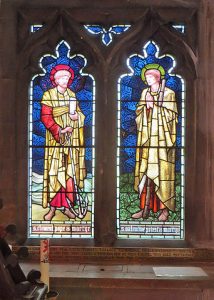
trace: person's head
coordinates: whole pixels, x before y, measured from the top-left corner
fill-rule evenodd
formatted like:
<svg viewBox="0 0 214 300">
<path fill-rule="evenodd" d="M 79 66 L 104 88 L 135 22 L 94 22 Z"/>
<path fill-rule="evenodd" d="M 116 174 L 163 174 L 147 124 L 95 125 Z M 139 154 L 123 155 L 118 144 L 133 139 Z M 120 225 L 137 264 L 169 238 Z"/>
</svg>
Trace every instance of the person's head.
<svg viewBox="0 0 214 300">
<path fill-rule="evenodd" d="M 150 86 L 156 83 L 160 83 L 161 79 L 161 74 L 159 70 L 155 69 L 148 69 L 150 70 L 146 70 L 145 75 L 146 83 Z"/>
<path fill-rule="evenodd" d="M 141 78 L 145 84 L 150 86 L 156 83 L 159 83 L 160 85 L 161 80 L 165 78 L 165 71 L 163 67 L 159 64 L 155 63 L 150 63 L 152 64 L 148 64 L 143 67 L 141 73 Z"/>
<path fill-rule="evenodd" d="M 51 70 L 50 77 L 51 81 L 54 86 L 59 86 L 63 88 L 67 88 L 72 82 L 74 77 L 74 73 L 73 69 L 70 66 L 61 64 L 56 66 Z"/>
<path fill-rule="evenodd" d="M 65 70 L 60 70 L 56 72 L 54 76 L 55 85 L 58 86 L 59 86 L 63 88 L 67 88 L 68 84 L 69 81 L 71 77 L 71 73 L 69 71 Z"/>
</svg>

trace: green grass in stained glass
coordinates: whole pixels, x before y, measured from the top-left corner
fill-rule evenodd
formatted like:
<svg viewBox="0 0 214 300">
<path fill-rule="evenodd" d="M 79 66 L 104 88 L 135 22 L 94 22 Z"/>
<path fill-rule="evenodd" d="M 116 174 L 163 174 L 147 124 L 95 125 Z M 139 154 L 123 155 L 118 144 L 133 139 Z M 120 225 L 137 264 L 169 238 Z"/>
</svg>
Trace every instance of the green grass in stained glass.
<svg viewBox="0 0 214 300">
<path fill-rule="evenodd" d="M 135 192 L 133 188 L 134 184 L 134 174 L 130 173 L 121 175 L 120 180 L 120 221 L 134 221 L 134 220 L 131 216 L 137 211 L 139 210 L 139 197 L 137 192 Z M 176 205 L 175 212 L 169 211 L 169 215 L 168 222 L 180 222 L 181 208 L 181 176 L 180 174 L 176 174 Z M 147 220 L 147 222 L 158 221 L 159 212 L 155 213 L 151 211 L 150 210 L 149 218 L 145 220 Z"/>
</svg>

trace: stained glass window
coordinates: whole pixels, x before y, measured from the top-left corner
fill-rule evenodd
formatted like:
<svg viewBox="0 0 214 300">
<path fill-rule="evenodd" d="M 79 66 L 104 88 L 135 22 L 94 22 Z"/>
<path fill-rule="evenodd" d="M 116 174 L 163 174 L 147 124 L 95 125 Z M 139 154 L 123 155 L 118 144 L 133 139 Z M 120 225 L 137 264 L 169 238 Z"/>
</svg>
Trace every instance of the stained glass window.
<svg viewBox="0 0 214 300">
<path fill-rule="evenodd" d="M 175 24 L 171 26 L 181 33 L 184 34 L 186 30 L 186 26 L 183 24 Z"/>
<path fill-rule="evenodd" d="M 30 32 L 33 33 L 41 29 L 43 26 L 42 24 L 33 24 L 35 25 L 31 25 L 30 28 Z"/>
<path fill-rule="evenodd" d="M 185 84 L 182 77 L 173 73 L 176 62 L 175 58 L 168 54 L 159 57 L 159 47 L 155 42 L 150 41 L 143 47 L 143 53 L 130 56 L 127 64 L 130 70 L 130 74 L 125 74 L 120 77 L 118 83 L 118 138 L 117 161 L 117 221 L 118 237 L 123 238 L 168 239 L 184 239 L 184 156 L 185 150 L 184 146 L 185 126 Z"/>
<path fill-rule="evenodd" d="M 114 25 L 107 29 L 100 25 L 84 25 L 85 29 L 92 34 L 101 35 L 102 39 L 102 43 L 106 46 L 107 46 L 112 43 L 114 34 L 118 35 L 121 34 L 126 31 L 130 28 L 130 25 Z"/>
<path fill-rule="evenodd" d="M 80 54 L 70 55 L 71 48 L 64 40 L 57 45 L 55 56 L 48 54 L 43 56 L 40 61 L 41 73 L 36 75 L 32 78 L 30 87 L 29 120 L 29 223 L 29 237 L 52 237 L 56 238 L 65 237 L 93 237 L 94 225 L 94 165 L 95 155 L 94 148 L 95 140 L 94 131 L 95 93 L 95 83 L 93 77 L 83 71 L 87 63 L 85 57 Z"/>
</svg>

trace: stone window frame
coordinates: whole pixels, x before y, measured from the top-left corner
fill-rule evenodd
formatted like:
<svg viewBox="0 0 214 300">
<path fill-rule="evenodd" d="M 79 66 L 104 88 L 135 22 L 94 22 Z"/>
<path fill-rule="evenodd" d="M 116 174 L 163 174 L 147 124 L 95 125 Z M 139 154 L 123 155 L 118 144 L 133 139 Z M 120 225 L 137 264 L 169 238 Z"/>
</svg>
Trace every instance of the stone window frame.
<svg viewBox="0 0 214 300">
<path fill-rule="evenodd" d="M 195 180 L 191 177 L 196 151 L 194 147 L 196 136 L 196 129 L 193 125 L 196 121 L 196 108 L 194 104 L 195 94 L 196 64 L 197 58 L 195 54 L 197 47 L 197 9 L 191 2 L 189 7 L 169 7 L 164 4 L 160 6 L 155 5 L 151 7 L 139 4 L 135 7 L 119 5 L 119 0 L 109 7 L 88 8 L 78 7 L 41 7 L 33 8 L 29 6 L 17 7 L 17 60 L 16 93 L 17 97 L 16 106 L 16 134 L 19 138 L 16 142 L 16 154 L 17 186 L 16 190 L 17 206 L 17 224 L 19 233 L 23 237 L 23 241 L 27 239 L 27 207 L 28 157 L 27 151 L 28 127 L 28 90 L 30 81 L 33 75 L 40 72 L 38 62 L 41 56 L 46 53 L 53 53 L 58 42 L 62 39 L 66 40 L 72 47 L 72 52 L 79 53 L 87 57 L 88 65 L 84 70 L 94 76 L 96 83 L 96 151 L 95 188 L 95 224 L 94 239 L 53 239 L 51 244 L 60 245 L 107 246 L 142 246 L 151 245 L 155 246 L 166 245 L 170 247 L 178 247 L 189 244 L 195 235 L 195 231 L 193 227 L 194 212 L 192 209 L 194 194 L 190 192 L 195 188 Z M 120 75 L 127 72 L 126 60 L 132 53 L 140 53 L 143 46 L 148 39 L 153 39 L 160 47 L 161 54 L 168 53 L 175 57 L 177 61 L 176 72 L 186 79 L 186 99 L 191 99 L 186 103 L 186 185 L 188 184 L 185 197 L 186 225 L 186 237 L 185 241 L 118 240 L 116 233 L 116 142 L 117 130 L 116 126 L 117 112 L 117 82 Z M 108 26 L 115 24 L 132 24 L 132 29 L 114 39 L 111 45 L 107 47 L 100 42 L 96 36 L 90 36 L 81 25 L 94 23 Z M 186 34 L 182 36 L 170 27 L 173 22 L 186 24 L 187 28 Z M 45 24 L 44 28 L 33 34 L 29 32 L 30 24 Z M 38 239 L 28 239 L 27 244 L 38 244 Z M 103 74 L 103 80 L 100 80 L 100 74 Z"/>
</svg>

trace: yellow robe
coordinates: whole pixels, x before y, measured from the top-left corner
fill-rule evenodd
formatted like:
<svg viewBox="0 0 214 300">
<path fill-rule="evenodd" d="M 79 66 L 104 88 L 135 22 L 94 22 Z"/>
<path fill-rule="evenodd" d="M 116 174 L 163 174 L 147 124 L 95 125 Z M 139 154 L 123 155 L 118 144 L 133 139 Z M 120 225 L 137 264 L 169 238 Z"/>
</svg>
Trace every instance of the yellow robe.
<svg viewBox="0 0 214 300">
<path fill-rule="evenodd" d="M 136 157 L 135 176 L 135 188 L 138 192 L 138 187 L 144 175 L 145 175 L 153 181 L 155 185 L 155 192 L 162 203 L 171 210 L 174 211 L 175 207 L 175 154 L 176 134 L 177 112 L 177 108 L 175 94 L 171 89 L 165 87 L 162 107 L 157 105 L 158 95 L 154 96 L 154 106 L 148 113 L 146 106 L 146 94 L 149 89 L 147 88 L 143 90 L 139 103 L 136 110 L 136 121 L 138 134 L 137 141 Z"/>
<path fill-rule="evenodd" d="M 73 128 L 73 133 L 64 135 L 63 146 L 55 140 L 49 130 L 46 130 L 46 138 L 44 166 L 43 193 L 43 207 L 46 208 L 48 204 L 62 187 L 66 188 L 66 181 L 70 178 L 76 178 L 76 183 L 79 188 L 83 187 L 84 179 L 86 175 L 85 162 L 85 155 L 83 131 L 84 121 L 85 117 L 81 111 L 78 105 L 76 110 L 78 114 L 78 121 L 73 121 L 69 116 L 69 98 L 76 98 L 74 94 L 68 87 L 64 94 L 60 94 L 57 90 L 57 88 L 53 88 L 44 93 L 41 103 L 52 108 L 53 110 L 53 119 L 62 129 L 69 126 Z"/>
</svg>

